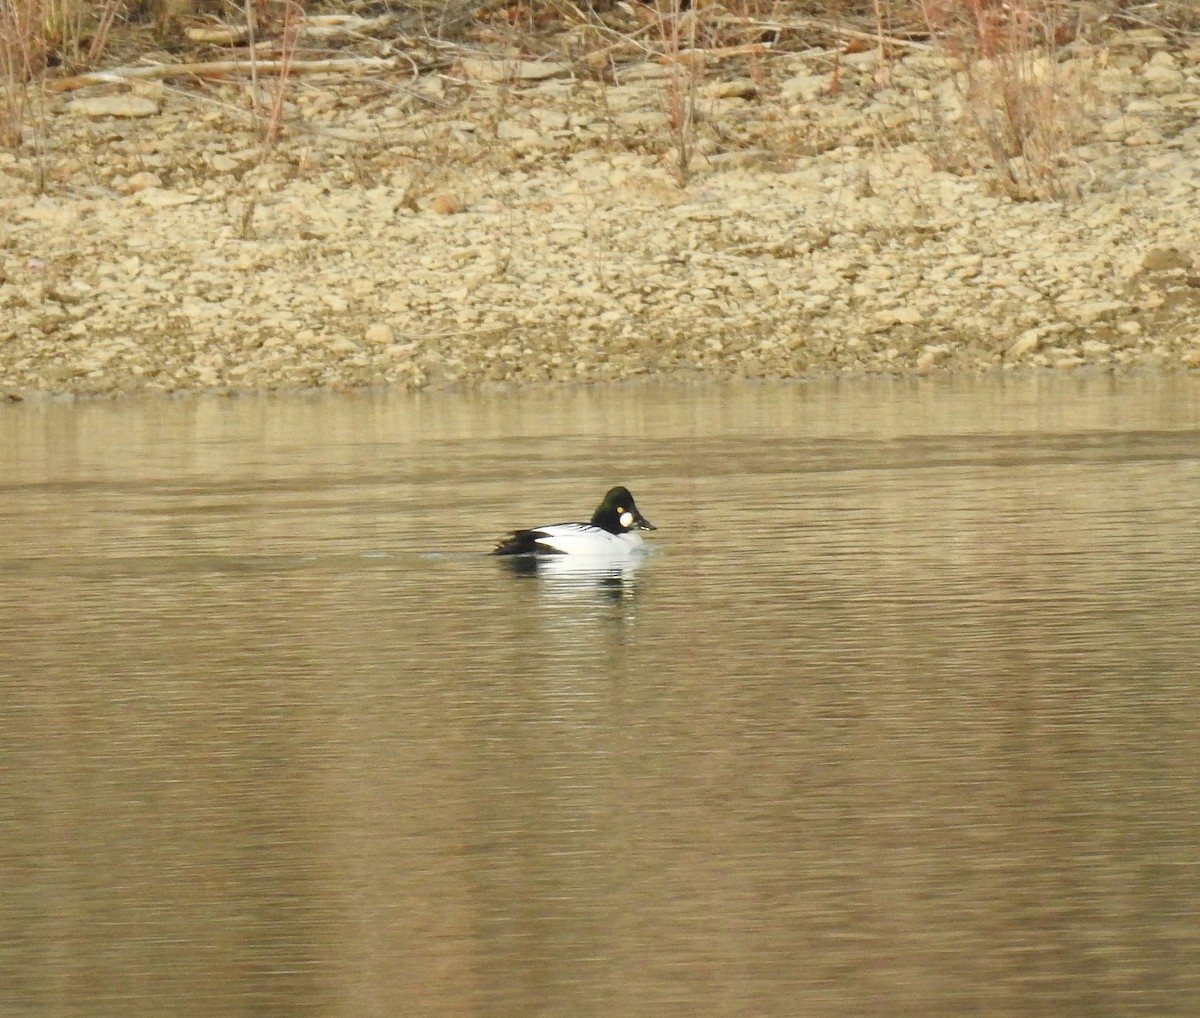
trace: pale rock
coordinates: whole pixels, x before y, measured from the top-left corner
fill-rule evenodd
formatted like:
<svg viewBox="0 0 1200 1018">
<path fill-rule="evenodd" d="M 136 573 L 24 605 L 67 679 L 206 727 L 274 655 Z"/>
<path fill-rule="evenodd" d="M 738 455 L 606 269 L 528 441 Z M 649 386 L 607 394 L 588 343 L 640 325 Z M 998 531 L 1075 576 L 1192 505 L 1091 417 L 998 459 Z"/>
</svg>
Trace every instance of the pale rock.
<svg viewBox="0 0 1200 1018">
<path fill-rule="evenodd" d="M 549 140 L 538 130 L 524 126 L 510 120 L 505 120 L 498 123 L 496 127 L 496 137 L 501 140 L 529 144 L 546 144 Z"/>
<path fill-rule="evenodd" d="M 621 70 L 618 76 L 622 82 L 647 81 L 654 81 L 673 76 L 680 72 L 676 67 L 663 63 L 644 62 Z"/>
<path fill-rule="evenodd" d="M 665 123 L 665 114 L 659 110 L 631 110 L 613 116 L 613 122 L 616 127 L 631 133 L 655 130 Z"/>
<path fill-rule="evenodd" d="M 913 325 L 920 324 L 925 318 L 918 309 L 911 307 L 900 307 L 876 311 L 873 316 L 878 323 L 883 326 L 902 325 Z"/>
<path fill-rule="evenodd" d="M 191 204 L 199 200 L 199 195 L 151 186 L 139 192 L 136 197 L 141 204 L 156 208 L 165 208 Z"/>
<path fill-rule="evenodd" d="M 916 366 L 918 370 L 927 370 L 947 359 L 951 353 L 951 347 L 946 344 L 927 344 L 922 349 L 916 360 Z"/>
<path fill-rule="evenodd" d="M 544 131 L 559 131 L 569 129 L 571 122 L 571 117 L 565 112 L 557 109 L 541 108 L 535 108 L 530 113 Z"/>
<path fill-rule="evenodd" d="M 109 117 L 126 118 L 140 118 L 156 115 L 159 111 L 159 104 L 148 97 L 123 94 L 117 95 L 93 96 L 76 99 L 67 104 L 67 112 L 95 118 Z"/>
<path fill-rule="evenodd" d="M 706 97 L 717 99 L 740 99 L 747 100 L 755 98 L 758 94 L 758 87 L 751 79 L 736 79 L 728 81 L 714 81 L 707 84 L 703 87 L 702 92 Z"/>
<path fill-rule="evenodd" d="M 844 51 L 841 60 L 842 64 L 862 70 L 872 70 L 880 63 L 880 53 L 875 49 L 866 49 L 855 53 L 848 53 Z"/>
<path fill-rule="evenodd" d="M 379 346 L 388 346 L 394 343 L 395 339 L 394 332 L 388 324 L 381 322 L 375 322 L 367 327 L 363 336 L 365 342 Z"/>
<path fill-rule="evenodd" d="M 810 74 L 797 76 L 783 81 L 780 86 L 780 97 L 786 102 L 797 102 L 810 101 L 827 94 L 830 88 L 830 76 L 826 74 Z"/>
<path fill-rule="evenodd" d="M 185 34 L 189 41 L 200 44 L 222 46 L 230 46 L 239 45 L 246 40 L 248 33 L 247 25 L 211 25 L 209 26 L 189 26 L 184 29 Z"/>
<path fill-rule="evenodd" d="M 705 161 L 713 170 L 726 170 L 749 169 L 771 166 L 778 161 L 778 154 L 770 149 L 752 148 L 741 148 L 706 156 Z"/>
<path fill-rule="evenodd" d="M 1144 168 L 1154 174 L 1161 174 L 1184 181 L 1191 176 L 1195 168 L 1195 162 L 1193 158 L 1177 153 L 1168 153 L 1157 155 L 1149 155 L 1141 162 Z M 1190 181 L 1186 189 L 1191 190 Z"/>
<path fill-rule="evenodd" d="M 1006 355 L 1011 358 L 1020 358 L 1039 349 L 1044 335 L 1044 327 L 1035 327 L 1027 330 L 1021 334 L 1017 338 L 1009 347 Z"/>
<path fill-rule="evenodd" d="M 646 87 L 634 85 L 617 85 L 609 88 L 605 91 L 603 99 L 604 106 L 609 114 L 623 112 L 633 109 L 638 109 L 651 105 L 651 99 L 647 92 Z"/>
<path fill-rule="evenodd" d="M 28 207 L 14 209 L 14 215 L 22 220 L 41 223 L 61 228 L 71 228 L 79 219 L 79 209 L 73 204 L 63 204 L 53 198 L 44 196 Z M 45 268 L 45 262 L 40 258 L 30 260 L 27 267 L 32 270 L 40 270 Z"/>
<path fill-rule="evenodd" d="M 551 61 L 505 60 L 497 60 L 480 58 L 464 58 L 459 65 L 464 77 L 470 80 L 489 82 L 534 82 L 570 74 L 570 65 Z"/>
<path fill-rule="evenodd" d="M 407 361 L 412 360 L 412 356 L 418 348 L 418 344 L 412 341 L 401 343 L 392 343 L 388 345 L 381 351 L 381 355 L 393 361 Z M 435 362 L 438 358 L 436 354 L 431 354 L 426 359 Z"/>
<path fill-rule="evenodd" d="M 1115 140 L 1119 140 L 1149 127 L 1142 119 L 1122 114 L 1101 124 L 1100 132 L 1104 137 Z"/>
<path fill-rule="evenodd" d="M 1145 123 L 1149 123 L 1155 118 L 1162 114 L 1161 99 L 1154 97 L 1147 98 L 1132 98 L 1124 106 L 1123 113 L 1126 118 L 1138 118 Z"/>
<path fill-rule="evenodd" d="M 1128 305 L 1122 302 L 1109 300 L 1093 300 L 1075 306 L 1066 308 L 1067 313 L 1078 323 L 1084 325 L 1089 325 L 1101 322 L 1111 321 L 1128 311 Z"/>
<path fill-rule="evenodd" d="M 1161 145 L 1164 139 L 1162 133 L 1153 128 L 1146 127 L 1128 134 L 1124 139 L 1124 144 L 1130 147 L 1144 147 Z"/>
<path fill-rule="evenodd" d="M 1180 91 L 1185 83 L 1185 78 L 1182 72 L 1171 66 L 1163 66 L 1152 63 L 1143 70 L 1142 77 L 1151 93 L 1157 95 L 1163 95 Z"/>
<path fill-rule="evenodd" d="M 1187 112 L 1194 112 L 1200 109 L 1200 92 L 1182 92 L 1166 94 L 1160 97 L 1159 102 L 1165 110 L 1181 110 Z M 1181 137 L 1187 133 L 1181 131 Z"/>
<path fill-rule="evenodd" d="M 1143 255 L 1140 268 L 1142 272 L 1159 272 L 1192 268 L 1193 260 L 1190 255 L 1176 248 L 1151 248 Z"/>
<path fill-rule="evenodd" d="M 1103 93 L 1116 96 L 1135 94 L 1141 91 L 1142 85 L 1140 78 L 1136 77 L 1127 68 L 1109 67 L 1099 72 L 1093 85 Z"/>
<path fill-rule="evenodd" d="M 1112 34 L 1107 44 L 1114 49 L 1125 48 L 1130 48 L 1150 50 L 1159 50 L 1168 46 L 1169 42 L 1166 36 L 1160 29 L 1147 27 L 1123 30 Z"/>
<path fill-rule="evenodd" d="M 942 83 L 935 88 L 934 93 L 938 110 L 938 116 L 948 123 L 955 123 L 967 116 L 967 108 L 962 87 L 951 81 Z M 955 185 L 961 185 L 961 181 L 954 179 Z"/>
<path fill-rule="evenodd" d="M 140 171 L 131 176 L 117 189 L 124 193 L 133 194 L 152 188 L 162 188 L 163 183 L 159 175 L 146 171 Z"/>
</svg>

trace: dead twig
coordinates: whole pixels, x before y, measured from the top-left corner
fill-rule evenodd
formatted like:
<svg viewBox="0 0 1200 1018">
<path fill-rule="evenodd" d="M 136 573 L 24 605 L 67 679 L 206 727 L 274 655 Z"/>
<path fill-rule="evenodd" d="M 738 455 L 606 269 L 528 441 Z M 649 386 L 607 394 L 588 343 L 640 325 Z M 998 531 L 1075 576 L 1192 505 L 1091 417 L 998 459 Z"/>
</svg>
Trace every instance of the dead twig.
<svg viewBox="0 0 1200 1018">
<path fill-rule="evenodd" d="M 719 15 L 714 18 L 714 23 L 724 26 L 735 26 L 751 28 L 758 32 L 781 32 L 788 29 L 794 30 L 823 32 L 838 38 L 857 41 L 866 41 L 876 44 L 882 43 L 887 45 L 925 51 L 932 50 L 936 47 L 928 43 L 885 35 L 878 32 L 852 29 L 824 20 L 808 18 L 785 18 L 766 21 L 729 15 Z"/>
<path fill-rule="evenodd" d="M 384 71 L 396 69 L 398 62 L 393 58 L 358 57 L 299 61 L 281 60 L 235 60 L 177 64 L 154 64 L 124 67 L 86 73 L 50 82 L 47 88 L 53 92 L 66 92 L 93 85 L 121 83 L 134 79 L 160 80 L 183 77 L 220 77 L 257 74 L 273 75 L 294 74 L 341 73 L 360 71 Z"/>
<path fill-rule="evenodd" d="M 754 43 L 745 45 L 707 48 L 686 48 L 661 54 L 657 59 L 659 63 L 666 65 L 678 63 L 683 64 L 701 63 L 710 59 L 728 59 L 744 56 L 760 56 L 771 52 L 771 47 L 767 44 Z"/>
</svg>

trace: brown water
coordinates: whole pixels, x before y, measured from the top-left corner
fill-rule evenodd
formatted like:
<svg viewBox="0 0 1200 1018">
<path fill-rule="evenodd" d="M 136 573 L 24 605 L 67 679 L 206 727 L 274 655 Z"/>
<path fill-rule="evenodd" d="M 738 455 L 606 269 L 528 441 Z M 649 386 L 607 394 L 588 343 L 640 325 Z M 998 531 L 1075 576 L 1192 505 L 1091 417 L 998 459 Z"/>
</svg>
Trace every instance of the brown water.
<svg viewBox="0 0 1200 1018">
<path fill-rule="evenodd" d="M 1200 996 L 1200 378 L 1095 379 L 811 386 L 637 387 L 544 394 L 165 401 L 0 407 L 0 1016 L 303 1015 L 1196 1016 Z M 587 516 L 605 489 L 622 482 L 657 526 L 655 555 L 624 576 L 521 576 L 482 554 L 505 528 Z"/>
</svg>

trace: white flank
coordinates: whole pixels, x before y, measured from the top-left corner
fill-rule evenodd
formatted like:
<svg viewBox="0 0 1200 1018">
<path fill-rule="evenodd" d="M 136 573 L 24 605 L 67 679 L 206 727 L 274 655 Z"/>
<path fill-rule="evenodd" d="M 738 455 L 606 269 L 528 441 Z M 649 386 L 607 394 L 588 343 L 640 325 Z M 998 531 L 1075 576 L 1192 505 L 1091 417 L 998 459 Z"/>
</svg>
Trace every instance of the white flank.
<svg viewBox="0 0 1200 1018">
<path fill-rule="evenodd" d="M 536 542 L 547 549 L 574 556 L 617 557 L 629 555 L 642 547 L 643 541 L 636 533 L 614 535 L 600 528 L 585 524 L 560 524 L 538 528 L 540 535 Z"/>
</svg>

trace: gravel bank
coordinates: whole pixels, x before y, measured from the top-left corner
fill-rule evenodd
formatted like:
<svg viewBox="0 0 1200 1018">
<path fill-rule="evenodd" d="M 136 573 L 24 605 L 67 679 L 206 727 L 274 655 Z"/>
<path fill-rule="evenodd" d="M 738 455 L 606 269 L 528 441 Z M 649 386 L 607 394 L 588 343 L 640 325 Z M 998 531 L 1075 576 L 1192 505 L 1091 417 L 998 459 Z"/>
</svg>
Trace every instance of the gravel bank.
<svg viewBox="0 0 1200 1018">
<path fill-rule="evenodd" d="M 696 148 L 684 183 L 665 109 L 673 70 L 652 64 L 624 68 L 616 84 L 579 80 L 557 65 L 502 65 L 482 59 L 401 87 L 384 79 L 298 78 L 290 94 L 286 136 L 267 159 L 244 117 L 245 91 L 233 84 L 206 99 L 151 83 L 122 94 L 111 85 L 50 99 L 41 152 L 0 153 L 0 394 L 105 393 L 394 385 L 411 387 L 620 379 L 649 374 L 784 377 L 1106 366 L 1200 368 L 1200 45 L 1185 49 L 1145 30 L 1074 48 L 1035 72 L 1053 78 L 1065 138 L 1049 178 L 1028 189 L 1015 161 L 1005 187 L 971 127 L 987 103 L 964 98 L 962 70 L 920 49 L 882 63 L 874 53 L 809 52 L 774 55 L 755 68 L 709 67 L 695 84 Z M 969 80 L 986 83 L 987 67 L 973 68 Z"/>
</svg>

